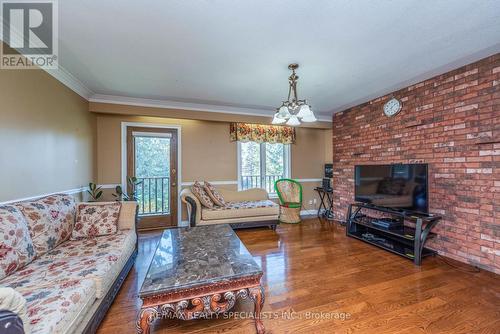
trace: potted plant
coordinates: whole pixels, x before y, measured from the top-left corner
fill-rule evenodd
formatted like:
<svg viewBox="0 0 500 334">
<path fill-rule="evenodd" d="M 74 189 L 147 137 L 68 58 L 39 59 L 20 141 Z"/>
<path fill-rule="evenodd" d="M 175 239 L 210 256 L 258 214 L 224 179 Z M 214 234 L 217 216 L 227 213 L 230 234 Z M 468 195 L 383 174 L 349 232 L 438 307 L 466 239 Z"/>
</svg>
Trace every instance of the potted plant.
<svg viewBox="0 0 500 334">
<path fill-rule="evenodd" d="M 127 177 L 127 182 L 128 186 L 127 188 L 131 190 L 125 193 L 120 185 L 116 186 L 115 191 L 116 192 L 112 195 L 116 198 L 117 201 L 137 201 L 136 190 L 137 186 L 141 184 L 142 184 L 143 181 L 139 181 L 136 177 Z"/>
<path fill-rule="evenodd" d="M 88 186 L 89 189 L 87 191 L 90 197 L 89 202 L 96 202 L 101 198 L 103 193 L 102 188 L 103 187 L 98 186 L 94 183 L 90 182 Z"/>
</svg>

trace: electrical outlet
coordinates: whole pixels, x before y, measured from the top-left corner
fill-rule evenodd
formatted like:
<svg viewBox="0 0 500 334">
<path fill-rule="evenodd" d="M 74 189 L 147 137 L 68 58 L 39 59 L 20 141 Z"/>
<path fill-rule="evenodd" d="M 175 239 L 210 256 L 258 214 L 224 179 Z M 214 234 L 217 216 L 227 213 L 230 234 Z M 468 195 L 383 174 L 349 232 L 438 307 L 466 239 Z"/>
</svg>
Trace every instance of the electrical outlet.
<svg viewBox="0 0 500 334">
<path fill-rule="evenodd" d="M 317 203 L 317 199 L 315 197 L 313 200 L 314 205 L 318 204 Z"/>
<path fill-rule="evenodd" d="M 312 205 L 313 204 L 313 200 L 309 200 L 309 205 Z"/>
</svg>

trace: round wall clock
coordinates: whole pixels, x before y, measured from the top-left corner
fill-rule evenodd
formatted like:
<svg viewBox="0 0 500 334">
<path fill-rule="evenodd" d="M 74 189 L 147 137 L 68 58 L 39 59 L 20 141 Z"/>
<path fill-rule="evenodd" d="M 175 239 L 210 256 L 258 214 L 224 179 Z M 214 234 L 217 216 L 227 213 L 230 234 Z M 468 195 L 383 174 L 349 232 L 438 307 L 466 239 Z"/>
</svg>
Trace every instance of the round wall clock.
<svg viewBox="0 0 500 334">
<path fill-rule="evenodd" d="M 391 98 L 390 100 L 385 103 L 383 108 L 384 112 L 384 113 L 387 117 L 391 117 L 397 114 L 401 111 L 402 107 L 402 102 L 395 98 Z"/>
</svg>

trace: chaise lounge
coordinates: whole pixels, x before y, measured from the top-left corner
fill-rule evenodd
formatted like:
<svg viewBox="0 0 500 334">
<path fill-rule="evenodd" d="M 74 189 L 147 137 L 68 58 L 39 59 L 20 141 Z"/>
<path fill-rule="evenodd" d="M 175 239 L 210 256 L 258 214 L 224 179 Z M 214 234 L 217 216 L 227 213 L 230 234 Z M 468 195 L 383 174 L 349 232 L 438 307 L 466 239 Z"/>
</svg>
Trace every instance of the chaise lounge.
<svg viewBox="0 0 500 334">
<path fill-rule="evenodd" d="M 221 224 L 230 224 L 232 228 L 243 228 L 269 226 L 274 230 L 279 223 L 279 205 L 269 199 L 268 193 L 263 189 L 251 189 L 243 191 L 237 191 L 220 188 L 216 189 L 224 198 L 227 204 L 223 207 L 219 206 L 213 208 L 209 208 L 202 205 L 200 201 L 189 188 L 181 190 L 181 201 L 186 205 L 190 226 Z"/>
</svg>

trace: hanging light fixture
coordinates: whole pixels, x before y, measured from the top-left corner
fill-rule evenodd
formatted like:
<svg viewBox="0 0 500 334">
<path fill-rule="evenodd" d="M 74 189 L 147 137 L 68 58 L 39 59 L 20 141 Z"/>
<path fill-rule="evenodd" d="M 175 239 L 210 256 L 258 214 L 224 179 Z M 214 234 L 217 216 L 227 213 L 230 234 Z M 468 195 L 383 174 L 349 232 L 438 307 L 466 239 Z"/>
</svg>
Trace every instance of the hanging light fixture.
<svg viewBox="0 0 500 334">
<path fill-rule="evenodd" d="M 300 66 L 297 64 L 290 64 L 288 67 L 292 72 L 289 78 L 289 92 L 287 101 L 283 101 L 281 105 L 277 110 L 273 118 L 272 124 L 281 124 L 285 123 L 290 126 L 297 126 L 301 124 L 301 122 L 314 122 L 317 120 L 306 100 L 299 100 L 297 94 L 297 82 L 299 78 L 294 71 Z"/>
</svg>

